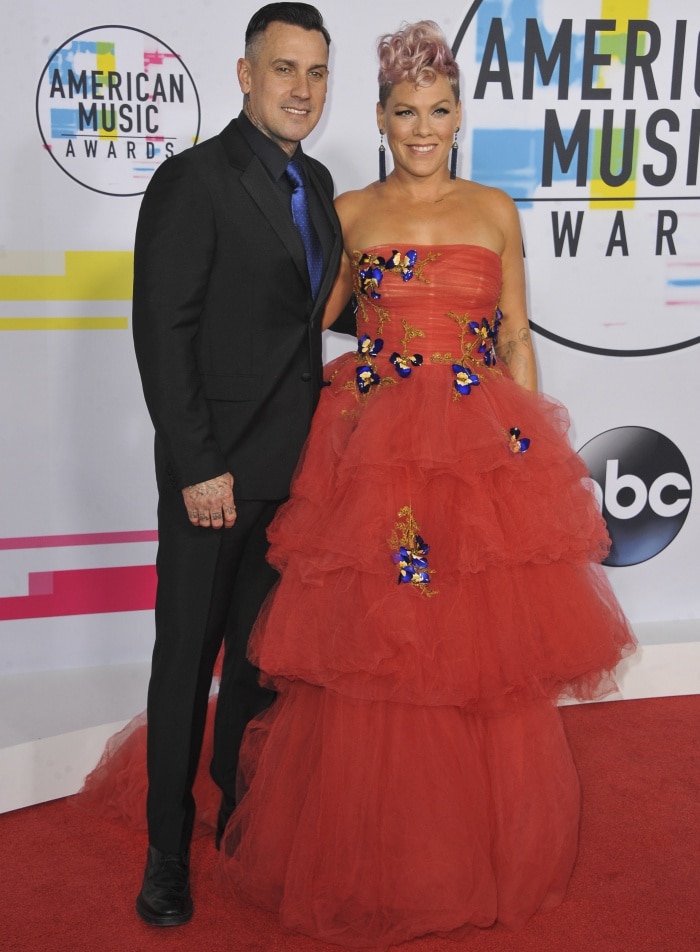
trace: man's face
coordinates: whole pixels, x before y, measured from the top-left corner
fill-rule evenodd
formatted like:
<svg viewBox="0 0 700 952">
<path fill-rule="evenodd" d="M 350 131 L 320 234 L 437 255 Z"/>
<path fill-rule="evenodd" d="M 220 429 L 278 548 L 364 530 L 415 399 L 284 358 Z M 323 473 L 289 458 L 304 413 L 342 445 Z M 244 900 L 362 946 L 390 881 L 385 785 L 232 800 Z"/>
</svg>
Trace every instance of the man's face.
<svg viewBox="0 0 700 952">
<path fill-rule="evenodd" d="M 274 21 L 255 42 L 251 57 L 239 60 L 237 69 L 240 88 L 247 97 L 245 110 L 252 123 L 290 155 L 295 151 L 298 142 L 310 134 L 320 119 L 326 98 L 328 75 L 328 47 L 321 32 Z"/>
</svg>

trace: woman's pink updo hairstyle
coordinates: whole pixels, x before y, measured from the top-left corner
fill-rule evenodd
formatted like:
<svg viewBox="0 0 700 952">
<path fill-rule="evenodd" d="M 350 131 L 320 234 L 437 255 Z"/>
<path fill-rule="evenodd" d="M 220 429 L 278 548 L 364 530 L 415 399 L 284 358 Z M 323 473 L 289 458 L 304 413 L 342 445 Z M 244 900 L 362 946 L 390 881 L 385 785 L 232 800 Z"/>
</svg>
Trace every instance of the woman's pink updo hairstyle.
<svg viewBox="0 0 700 952">
<path fill-rule="evenodd" d="M 441 30 L 434 21 L 424 20 L 411 24 L 405 24 L 398 32 L 381 36 L 378 42 L 379 72 L 379 99 L 383 108 L 394 85 L 406 81 L 416 86 L 431 86 L 438 75 L 445 76 L 451 84 L 456 100 L 459 101 L 459 68 Z"/>
</svg>

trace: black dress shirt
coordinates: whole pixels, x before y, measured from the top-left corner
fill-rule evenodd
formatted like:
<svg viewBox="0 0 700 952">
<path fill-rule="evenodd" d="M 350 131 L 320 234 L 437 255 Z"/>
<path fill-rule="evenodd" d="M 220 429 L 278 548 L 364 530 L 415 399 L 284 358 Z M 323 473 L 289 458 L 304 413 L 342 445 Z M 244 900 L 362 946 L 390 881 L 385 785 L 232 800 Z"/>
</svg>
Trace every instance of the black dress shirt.
<svg viewBox="0 0 700 952">
<path fill-rule="evenodd" d="M 272 184 L 278 189 L 291 216 L 291 205 L 292 185 L 285 173 L 289 161 L 293 158 L 300 162 L 304 176 L 311 218 L 322 246 L 325 261 L 333 241 L 333 231 L 317 191 L 308 175 L 304 159 L 304 154 L 300 144 L 291 158 L 270 138 L 253 125 L 245 113 L 241 111 L 237 120 L 241 132 L 270 177 Z"/>
</svg>

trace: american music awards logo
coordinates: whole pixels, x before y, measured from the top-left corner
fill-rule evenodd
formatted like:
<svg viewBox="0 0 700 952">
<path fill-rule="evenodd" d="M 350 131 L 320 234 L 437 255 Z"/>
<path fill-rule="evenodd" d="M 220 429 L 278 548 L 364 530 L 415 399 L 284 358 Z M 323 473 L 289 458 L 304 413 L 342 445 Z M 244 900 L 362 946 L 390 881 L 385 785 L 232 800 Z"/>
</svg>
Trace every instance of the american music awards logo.
<svg viewBox="0 0 700 952">
<path fill-rule="evenodd" d="M 530 314 L 534 328 L 546 337 L 572 348 L 605 355 L 640 356 L 670 352 L 700 342 L 700 229 L 697 224 L 700 211 L 700 4 L 692 0 L 508 0 L 473 0 L 452 44 L 461 69 L 464 121 L 461 174 L 507 191 L 518 203 L 523 231 L 531 299 Z"/>
<path fill-rule="evenodd" d="M 200 125 L 200 102 L 193 78 L 177 53 L 161 40 L 147 32 L 128 26 L 107 25 L 90 28 L 69 38 L 53 52 L 41 74 L 36 95 L 36 116 L 45 149 L 61 169 L 76 182 L 94 191 L 115 196 L 139 195 L 144 191 L 154 171 L 164 159 L 192 145 L 197 141 Z"/>
</svg>

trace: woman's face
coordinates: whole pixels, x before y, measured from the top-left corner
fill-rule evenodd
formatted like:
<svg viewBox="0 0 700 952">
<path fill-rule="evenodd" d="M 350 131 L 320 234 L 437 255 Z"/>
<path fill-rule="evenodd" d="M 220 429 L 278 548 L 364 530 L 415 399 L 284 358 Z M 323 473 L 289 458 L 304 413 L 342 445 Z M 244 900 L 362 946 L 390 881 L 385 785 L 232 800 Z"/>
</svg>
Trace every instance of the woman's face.
<svg viewBox="0 0 700 952">
<path fill-rule="evenodd" d="M 454 93 L 447 78 L 439 75 L 432 85 L 417 87 L 406 81 L 393 86 L 385 107 L 377 104 L 377 119 L 380 130 L 384 130 L 393 158 L 395 168 L 404 170 L 410 174 L 421 177 L 429 176 L 446 166 L 455 133 L 461 122 L 461 103 L 456 103 Z"/>
</svg>

